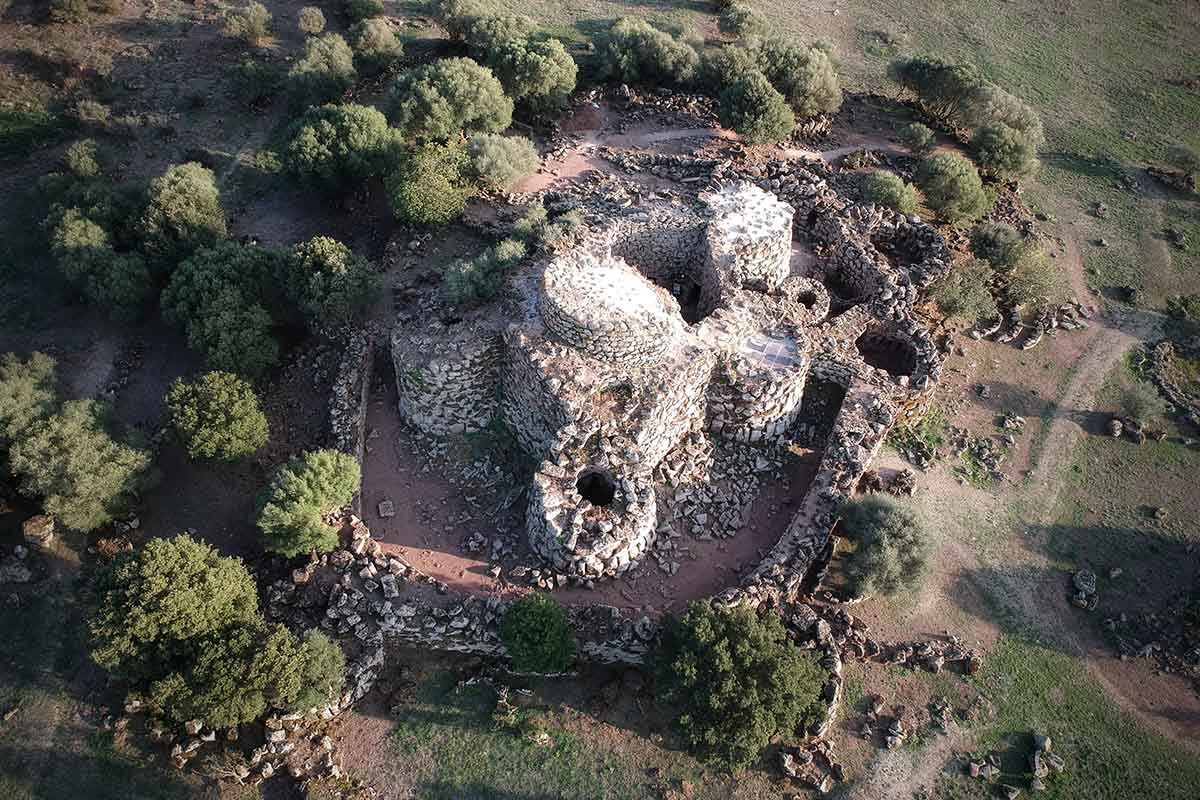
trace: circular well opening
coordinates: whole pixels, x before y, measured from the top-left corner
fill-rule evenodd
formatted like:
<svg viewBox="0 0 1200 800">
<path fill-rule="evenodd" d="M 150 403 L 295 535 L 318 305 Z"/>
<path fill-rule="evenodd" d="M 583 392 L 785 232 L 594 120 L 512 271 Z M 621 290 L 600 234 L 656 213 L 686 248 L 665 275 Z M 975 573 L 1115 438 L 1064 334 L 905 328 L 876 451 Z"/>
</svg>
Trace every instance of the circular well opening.
<svg viewBox="0 0 1200 800">
<path fill-rule="evenodd" d="M 580 475 L 576 483 L 576 487 L 582 497 L 593 505 L 601 507 L 609 505 L 614 500 L 616 489 L 616 484 L 611 474 L 601 470 L 587 470 Z"/>
</svg>

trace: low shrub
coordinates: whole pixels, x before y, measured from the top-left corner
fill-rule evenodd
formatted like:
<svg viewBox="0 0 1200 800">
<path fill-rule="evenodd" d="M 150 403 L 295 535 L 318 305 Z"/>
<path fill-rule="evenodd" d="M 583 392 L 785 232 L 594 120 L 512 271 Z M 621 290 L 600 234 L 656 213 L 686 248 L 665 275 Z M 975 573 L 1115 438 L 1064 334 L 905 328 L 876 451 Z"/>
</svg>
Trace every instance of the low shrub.
<svg viewBox="0 0 1200 800">
<path fill-rule="evenodd" d="M 1013 268 L 1027 251 L 1027 245 L 1019 233 L 1010 225 L 1003 223 L 981 223 L 972 230 L 970 237 L 970 247 L 973 254 L 996 268 L 1005 270 Z"/>
<path fill-rule="evenodd" d="M 59 23 L 82 23 L 87 21 L 90 15 L 87 0 L 50 0 L 49 9 L 49 14 L 51 21 Z"/>
<path fill-rule="evenodd" d="M 785 98 L 776 90 L 762 73 L 756 70 L 743 75 L 721 93 L 719 109 L 721 123 L 739 133 L 747 143 L 754 144 L 777 141 L 789 135 L 795 127 L 795 117 Z"/>
<path fill-rule="evenodd" d="M 144 259 L 138 253 L 117 253 L 106 229 L 84 216 L 77 208 L 67 209 L 53 229 L 51 236 L 51 250 L 59 269 L 67 279 L 80 288 L 89 302 L 115 319 L 128 320 L 136 318 L 153 293 L 154 282 Z"/>
<path fill-rule="evenodd" d="M 251 106 L 266 104 L 279 90 L 283 76 L 282 70 L 274 64 L 248 57 L 240 60 L 230 68 L 230 76 L 233 95 L 244 104 Z"/>
<path fill-rule="evenodd" d="M 389 22 L 382 18 L 372 18 L 360 22 L 354 29 L 354 50 L 360 69 L 365 72 L 374 73 L 386 71 L 403 56 L 403 48 Z"/>
<path fill-rule="evenodd" d="M 457 262 L 448 269 L 443 282 L 443 291 L 448 301 L 455 305 L 465 305 L 488 300 L 495 296 L 503 285 L 504 277 L 512 266 L 524 258 L 527 252 L 527 244 L 517 239 L 505 239 L 489 250 L 472 260 Z"/>
<path fill-rule="evenodd" d="M 487 52 L 486 61 L 506 92 L 522 109 L 535 116 L 552 114 L 564 108 L 576 85 L 579 67 L 559 40 L 552 39 L 536 42 L 515 39 L 501 42 Z"/>
<path fill-rule="evenodd" d="M 949 317 L 957 317 L 971 323 L 984 319 L 994 319 L 999 312 L 991 290 L 993 275 L 990 265 L 976 258 L 955 266 L 934 288 L 933 295 L 941 312 Z"/>
<path fill-rule="evenodd" d="M 1130 419 L 1142 423 L 1152 420 L 1165 414 L 1167 406 L 1165 402 L 1155 386 L 1146 382 L 1138 380 L 1123 390 L 1120 396 L 1119 406 L 1122 413 Z"/>
<path fill-rule="evenodd" d="M 976 168 L 971 162 L 956 153 L 939 153 L 929 157 L 922 162 L 917 172 L 917 179 L 925 196 L 927 205 L 939 214 L 943 219 L 952 224 L 962 223 L 979 217 L 987 210 L 989 203 Z"/>
<path fill-rule="evenodd" d="M 228 12 L 225 21 L 225 33 L 232 38 L 238 38 L 252 45 L 257 45 L 270 36 L 271 30 L 272 15 L 264 5 L 255 0 L 251 0 L 244 8 Z"/>
<path fill-rule="evenodd" d="M 727 45 L 707 51 L 702 55 L 697 71 L 696 84 L 707 92 L 718 96 L 742 77 L 752 72 L 758 71 L 758 63 L 755 53 L 747 48 L 735 45 Z"/>
<path fill-rule="evenodd" d="M 1065 298 L 1067 291 L 1065 277 L 1059 268 L 1041 251 L 1030 250 L 1022 255 L 1008 276 L 1008 284 L 1006 290 L 1007 299 L 1012 305 L 1021 307 L 1031 313 L 1043 312 L 1060 304 Z"/>
<path fill-rule="evenodd" d="M 775 736 L 792 737 L 800 727 L 817 723 L 822 712 L 821 693 L 826 674 L 811 654 L 793 646 L 777 613 L 769 612 L 760 618 L 749 606 L 716 607 L 706 602 L 693 602 L 681 619 L 668 614 L 664 619 L 657 648 L 653 656 L 656 689 L 662 700 L 678 712 L 675 720 L 690 751 L 730 772 L 752 764 Z"/>
<path fill-rule="evenodd" d="M 904 126 L 899 132 L 899 137 L 901 141 L 915 156 L 923 158 L 932 153 L 936 146 L 936 137 L 932 129 L 921 123 L 915 122 Z"/>
<path fill-rule="evenodd" d="M 418 225 L 442 225 L 452 221 L 461 215 L 472 192 L 472 187 L 467 177 L 471 161 L 463 146 L 455 143 L 446 145 L 426 144 L 413 149 L 404 158 L 399 169 L 386 180 L 386 186 L 394 212 L 399 219 Z"/>
<path fill-rule="evenodd" d="M 512 661 L 514 670 L 522 672 L 557 673 L 565 671 L 573 662 L 575 654 L 575 639 L 565 610 L 546 594 L 536 593 L 517 599 L 506 612 L 500 626 L 501 637 Z"/>
<path fill-rule="evenodd" d="M 1036 145 L 1025 133 L 1002 123 L 991 123 L 977 129 L 971 138 L 971 146 L 978 164 L 983 168 L 1003 177 L 1018 177 L 1027 175 L 1032 172 L 1037 163 Z"/>
<path fill-rule="evenodd" d="M 841 534 L 855 544 L 855 550 L 846 556 L 844 569 L 848 589 L 853 596 L 894 595 L 919 588 L 928 565 L 932 544 L 924 525 L 910 506 L 880 495 L 872 495 L 844 503 L 838 512 Z"/>
<path fill-rule="evenodd" d="M 740 37 L 760 37 L 766 34 L 768 27 L 768 23 L 761 13 L 748 4 L 741 2 L 732 2 L 726 6 L 719 16 L 719 30 Z"/>
<path fill-rule="evenodd" d="M 306 6 L 299 10 L 297 20 L 298 28 L 301 32 L 309 36 L 315 36 L 320 34 L 325 30 L 326 24 L 326 19 L 320 8 L 313 6 Z"/>
<path fill-rule="evenodd" d="M 163 272 L 202 248 L 212 246 L 227 235 L 226 222 L 213 172 L 199 163 L 189 162 L 168 167 L 164 174 L 152 180 L 148 192 L 146 207 L 136 225 L 136 232 L 143 251 L 151 262 Z"/>
<path fill-rule="evenodd" d="M 757 59 L 760 67 L 773 86 L 786 98 L 798 117 L 803 118 L 836 112 L 842 105 L 842 92 L 834 61 L 826 49 L 816 46 L 804 46 L 777 39 L 764 42 L 757 52 Z"/>
<path fill-rule="evenodd" d="M 495 191 L 509 192 L 522 180 L 535 172 L 540 164 L 538 153 L 532 142 L 525 137 L 512 137 L 495 134 L 480 134 L 471 138 L 468 147 L 473 167 L 478 180 L 486 187 Z"/>
<path fill-rule="evenodd" d="M 329 237 L 318 236 L 294 246 L 287 260 L 287 286 L 295 304 L 301 311 L 310 329 L 332 334 L 342 327 L 350 325 L 369 305 L 380 283 L 379 275 L 370 261 L 355 254 L 342 243 Z"/>
<path fill-rule="evenodd" d="M 289 93 L 293 104 L 300 107 L 325 103 L 341 99 L 353 85 L 356 78 L 353 50 L 339 34 L 326 33 L 306 40 L 304 56 L 296 62 L 288 72 Z"/>
<path fill-rule="evenodd" d="M 268 439 L 267 421 L 252 386 L 233 373 L 214 371 L 206 373 L 190 384 L 178 378 L 169 388 L 165 398 L 171 424 L 191 460 L 235 461 L 250 455 L 264 446 Z"/>
<path fill-rule="evenodd" d="M 861 190 L 865 198 L 870 202 L 890 208 L 902 214 L 912 215 L 916 213 L 918 203 L 915 189 L 894 173 L 886 170 L 878 170 L 863 176 L 861 183 Z"/>
<path fill-rule="evenodd" d="M 345 16 L 352 24 L 371 18 L 381 16 L 384 12 L 384 6 L 382 0 L 342 0 L 342 9 Z"/>
<path fill-rule="evenodd" d="M 1166 157 L 1169 164 L 1181 171 L 1190 178 L 1192 188 L 1196 189 L 1200 183 L 1200 151 L 1185 145 L 1176 143 L 1167 147 Z"/>
<path fill-rule="evenodd" d="M 358 463 L 352 456 L 334 450 L 320 450 L 307 453 L 278 468 L 258 502 L 257 525 L 265 539 L 265 545 L 268 550 L 289 558 L 311 552 L 329 552 L 338 546 L 338 530 L 324 521 L 323 516 L 348 504 L 359 489 L 360 471 Z"/>
<path fill-rule="evenodd" d="M 373 107 L 353 104 L 327 105 L 310 108 L 293 124 L 283 159 L 290 173 L 331 193 L 345 194 L 355 191 L 369 178 L 385 174 L 393 169 L 400 155 L 401 149 L 398 135 L 388 124 L 385 116 Z"/>
<path fill-rule="evenodd" d="M 99 177 L 103 171 L 101 166 L 98 148 L 95 141 L 91 139 L 84 139 L 74 143 L 69 147 L 64 156 L 64 165 L 71 174 L 80 178 L 92 178 Z"/>
</svg>

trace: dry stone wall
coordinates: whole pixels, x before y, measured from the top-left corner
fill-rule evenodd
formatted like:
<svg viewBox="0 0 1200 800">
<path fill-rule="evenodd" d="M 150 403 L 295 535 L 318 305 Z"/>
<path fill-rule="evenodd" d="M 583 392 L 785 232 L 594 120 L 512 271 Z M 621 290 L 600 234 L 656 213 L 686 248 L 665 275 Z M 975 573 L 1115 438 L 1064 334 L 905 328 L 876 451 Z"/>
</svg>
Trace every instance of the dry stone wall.
<svg viewBox="0 0 1200 800">
<path fill-rule="evenodd" d="M 469 330 L 457 330 L 442 338 L 425 331 L 413 335 L 407 329 L 399 327 L 393 333 L 391 347 L 399 399 L 399 412 L 405 421 L 428 433 L 441 436 L 481 430 L 489 424 L 497 409 L 497 389 L 500 365 L 500 338 L 494 328 L 483 326 Z"/>
</svg>

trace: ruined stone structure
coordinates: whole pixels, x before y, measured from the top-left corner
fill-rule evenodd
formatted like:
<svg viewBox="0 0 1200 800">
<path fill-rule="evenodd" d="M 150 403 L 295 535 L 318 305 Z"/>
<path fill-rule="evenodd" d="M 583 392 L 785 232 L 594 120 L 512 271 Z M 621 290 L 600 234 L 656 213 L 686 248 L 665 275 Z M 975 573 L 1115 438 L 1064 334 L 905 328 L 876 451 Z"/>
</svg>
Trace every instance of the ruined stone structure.
<svg viewBox="0 0 1200 800">
<path fill-rule="evenodd" d="M 793 589 L 828 537 L 836 504 L 849 495 L 892 424 L 904 413 L 921 413 L 941 369 L 936 346 L 911 314 L 919 290 L 950 268 L 950 254 L 931 227 L 882 208 L 848 204 L 821 177 L 791 163 L 780 172 L 739 172 L 731 164 L 708 164 L 711 181 L 693 210 L 677 206 L 593 207 L 583 240 L 513 277 L 514 297 L 499 313 L 480 313 L 452 323 L 398 324 L 391 340 L 402 414 L 408 422 L 433 435 L 474 431 L 502 421 L 537 465 L 528 496 L 526 531 L 530 547 L 556 572 L 581 582 L 618 575 L 637 565 L 654 542 L 661 514 L 655 470 L 666 461 L 686 460 L 699 441 L 769 447 L 787 441 L 800 420 L 806 389 L 813 381 L 838 386 L 846 396 L 827 443 L 821 469 L 787 532 L 759 567 L 753 585 L 786 572 Z M 818 255 L 815 265 L 794 257 L 795 239 L 810 245 Z"/>
</svg>

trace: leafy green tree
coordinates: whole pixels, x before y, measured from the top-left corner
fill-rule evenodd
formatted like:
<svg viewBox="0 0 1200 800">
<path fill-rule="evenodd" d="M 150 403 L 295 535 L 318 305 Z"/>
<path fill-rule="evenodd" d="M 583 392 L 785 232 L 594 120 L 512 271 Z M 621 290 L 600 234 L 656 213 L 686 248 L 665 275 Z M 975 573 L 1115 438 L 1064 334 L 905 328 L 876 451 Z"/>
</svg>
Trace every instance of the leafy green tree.
<svg viewBox="0 0 1200 800">
<path fill-rule="evenodd" d="M 470 29 L 479 18 L 486 16 L 497 16 L 503 13 L 500 3 L 493 0 L 435 0 L 433 4 L 435 15 L 452 40 L 464 41 Z"/>
<path fill-rule="evenodd" d="M 1042 252 L 1035 250 L 1028 250 L 1020 258 L 1009 275 L 1006 295 L 1011 304 L 1035 313 L 1047 310 L 1061 303 L 1067 293 L 1065 278 L 1060 269 Z"/>
<path fill-rule="evenodd" d="M 294 64 L 288 73 L 288 82 L 293 104 L 299 106 L 317 105 L 338 100 L 352 87 L 356 78 L 353 52 L 342 36 L 334 33 L 327 33 L 306 39 L 304 56 Z"/>
<path fill-rule="evenodd" d="M 320 8 L 313 6 L 307 6 L 300 9 L 298 13 L 298 29 L 308 36 L 315 36 L 320 34 L 325 30 L 326 24 L 326 19 Z"/>
<path fill-rule="evenodd" d="M 147 205 L 135 227 L 148 259 L 162 267 L 170 267 L 202 248 L 214 245 L 227 235 L 226 219 L 219 201 L 219 194 L 212 171 L 195 162 L 169 166 L 165 173 L 152 181 L 149 188 Z"/>
<path fill-rule="evenodd" d="M 71 528 L 87 532 L 99 527 L 127 508 L 131 500 L 143 486 L 151 463 L 149 453 L 115 441 L 107 431 L 102 407 L 90 399 L 66 402 L 58 412 L 48 418 L 34 422 L 21 437 L 10 444 L 9 463 L 11 471 L 19 476 L 22 493 L 41 498 L 45 510 Z"/>
<path fill-rule="evenodd" d="M 925 196 L 927 204 L 949 223 L 956 224 L 977 218 L 987 210 L 989 203 L 976 168 L 971 162 L 956 153 L 947 152 L 933 155 L 921 162 L 916 176 Z"/>
<path fill-rule="evenodd" d="M 510 267 L 522 260 L 527 254 L 526 243 L 517 239 L 505 239 L 489 250 L 472 260 L 457 262 L 447 270 L 443 284 L 444 293 L 451 304 L 462 305 L 490 299 L 500 291 L 506 274 Z"/>
<path fill-rule="evenodd" d="M 992 267 L 983 260 L 973 259 L 952 268 L 951 272 L 936 285 L 933 294 L 938 306 L 942 313 L 950 317 L 958 317 L 971 323 L 984 319 L 994 319 L 998 312 L 997 305 L 990 288 L 993 277 Z"/>
<path fill-rule="evenodd" d="M 978 102 L 978 93 L 986 83 L 976 67 L 969 64 L 952 64 L 937 58 L 918 56 L 896 60 L 890 65 L 889 75 L 898 83 L 915 96 L 923 111 L 941 124 L 954 126 L 963 123 L 968 107 L 974 102 Z"/>
<path fill-rule="evenodd" d="M 271 334 L 274 322 L 268 307 L 279 308 L 282 304 L 275 278 L 281 273 L 280 256 L 273 251 L 226 242 L 203 251 L 180 264 L 160 298 L 165 318 L 184 327 L 191 347 L 204 354 L 209 365 L 213 369 L 259 377 L 278 360 L 278 346 Z"/>
<path fill-rule="evenodd" d="M 760 618 L 750 607 L 715 607 L 705 602 L 693 602 L 683 617 L 665 616 L 654 661 L 655 684 L 661 698 L 679 712 L 676 721 L 689 750 L 731 772 L 752 764 L 774 736 L 792 736 L 799 728 L 820 720 L 820 694 L 826 675 L 812 656 L 792 645 L 777 614 L 769 613 Z"/>
<path fill-rule="evenodd" d="M 308 109 L 292 127 L 284 158 L 287 168 L 298 177 L 315 183 L 328 191 L 343 193 L 353 191 L 369 178 L 384 174 L 394 165 L 400 151 L 398 137 L 388 125 L 386 117 L 373 107 L 352 104 L 336 105 L 329 104 Z"/>
<path fill-rule="evenodd" d="M 338 546 L 338 530 L 324 523 L 324 515 L 349 503 L 360 486 L 360 467 L 352 456 L 334 450 L 319 450 L 303 454 L 302 458 L 294 459 L 276 470 L 267 489 L 259 498 L 257 524 L 264 536 L 267 550 L 291 557 L 313 551 L 328 552 Z"/>
<path fill-rule="evenodd" d="M 629 83 L 683 86 L 690 84 L 695 76 L 699 61 L 698 53 L 690 44 L 676 39 L 666 32 L 654 27 L 643 18 L 623 17 L 614 22 L 599 49 L 598 58 L 607 77 Z"/>
<path fill-rule="evenodd" d="M 215 371 L 206 373 L 193 383 L 176 380 L 168 390 L 165 399 L 171 423 L 191 459 L 231 461 L 248 456 L 265 445 L 268 439 L 267 419 L 259 407 L 259 402 L 251 384 L 231 373 Z"/>
<path fill-rule="evenodd" d="M 510 137 L 497 134 L 480 134 L 471 138 L 468 147 L 474 170 L 480 181 L 489 188 L 498 191 L 510 191 L 523 179 L 534 173 L 541 161 L 532 142 L 525 137 Z"/>
<path fill-rule="evenodd" d="M 565 609 L 545 594 L 534 593 L 516 600 L 506 612 L 502 621 L 500 633 L 515 670 L 523 672 L 556 673 L 565 671 L 575 658 L 575 640 Z"/>
<path fill-rule="evenodd" d="M 936 137 L 932 129 L 922 123 L 914 122 L 903 127 L 899 132 L 899 137 L 902 143 L 915 155 L 923 158 L 932 153 L 936 146 Z"/>
<path fill-rule="evenodd" d="M 762 73 L 756 70 L 743 75 L 721 93 L 719 110 L 721 123 L 737 132 L 750 144 L 778 141 L 791 133 L 795 126 L 795 117 L 785 98 L 776 90 Z"/>
<path fill-rule="evenodd" d="M 1044 128 L 1040 117 L 1031 106 L 994 84 L 986 83 L 974 89 L 969 98 L 963 113 L 963 124 L 976 129 L 992 125 L 1002 125 L 1020 133 L 1022 139 L 1028 142 L 1028 146 L 1034 150 L 1044 142 Z"/>
<path fill-rule="evenodd" d="M 760 67 L 773 86 L 784 96 L 800 118 L 835 113 L 842 105 L 842 94 L 835 64 L 826 49 L 814 46 L 806 47 L 779 39 L 765 42 L 758 52 L 758 60 Z"/>
<path fill-rule="evenodd" d="M 350 324 L 369 304 L 379 285 L 379 276 L 373 264 L 367 259 L 357 256 L 345 245 L 329 237 L 318 236 L 296 245 L 292 250 L 287 262 L 289 290 L 312 330 L 332 331 L 338 327 Z"/>
<path fill-rule="evenodd" d="M 449 58 L 428 64 L 404 74 L 397 82 L 393 92 L 392 122 L 410 138 L 445 141 L 463 132 L 499 132 L 511 125 L 513 101 L 505 95 L 502 85 L 489 69 L 467 58 Z"/>
<path fill-rule="evenodd" d="M 0 448 L 7 448 L 12 442 L 24 438 L 35 423 L 45 420 L 53 413 L 57 403 L 57 390 L 56 363 L 54 359 L 36 350 L 26 361 L 10 352 L 0 358 Z"/>
<path fill-rule="evenodd" d="M 536 116 L 551 114 L 562 109 L 576 86 L 578 69 L 574 60 L 558 40 L 552 39 L 536 42 L 520 39 L 501 41 L 487 52 L 486 62 L 507 93 L 523 109 Z"/>
<path fill-rule="evenodd" d="M 403 47 L 387 20 L 379 17 L 361 21 L 353 29 L 355 54 L 361 69 L 365 72 L 374 73 L 385 71 L 403 56 Z"/>
<path fill-rule="evenodd" d="M 91 640 L 91 657 L 98 665 L 117 676 L 139 683 L 170 674 L 195 651 L 201 642 L 232 627 L 257 625 L 261 619 L 255 583 L 240 560 L 220 555 L 213 547 L 183 535 L 171 539 L 151 538 L 139 549 L 117 559 L 98 578 L 95 606 L 88 623 Z"/>
<path fill-rule="evenodd" d="M 970 247 L 973 254 L 998 269 L 1011 269 L 1029 249 L 1020 234 L 1010 225 L 1003 223 L 981 223 L 972 230 L 970 238 Z"/>
<path fill-rule="evenodd" d="M 418 225 L 441 225 L 452 221 L 462 214 L 472 189 L 467 177 L 470 167 L 470 159 L 463 146 L 457 143 L 443 145 L 425 144 L 410 151 L 398 170 L 386 180 L 386 185 L 394 212 L 399 219 Z"/>
<path fill-rule="evenodd" d="M 271 30 L 272 15 L 264 5 L 255 0 L 251 0 L 244 8 L 227 12 L 225 24 L 225 33 L 232 38 L 238 38 L 251 45 L 257 45 L 270 36 Z"/>
<path fill-rule="evenodd" d="M 299 690 L 291 704 L 291 710 L 301 712 L 326 704 L 338 696 L 342 689 L 346 670 L 345 655 L 339 644 L 318 630 L 309 630 L 304 636 L 300 645 L 300 673 Z"/>
<path fill-rule="evenodd" d="M 752 50 L 736 45 L 726 45 L 719 48 L 708 50 L 701 56 L 696 79 L 697 84 L 707 92 L 719 96 L 721 92 L 730 87 L 742 77 L 750 72 L 759 71 L 757 57 Z"/>
<path fill-rule="evenodd" d="M 1018 177 L 1026 175 L 1033 171 L 1037 163 L 1036 145 L 1023 133 L 1002 123 L 991 123 L 976 130 L 971 141 L 976 160 L 981 167 L 1004 177 Z"/>
<path fill-rule="evenodd" d="M 346 17 L 350 22 L 355 23 L 371 18 L 381 16 L 384 11 L 383 0 L 342 0 L 342 8 Z"/>
<path fill-rule="evenodd" d="M 855 543 L 855 550 L 846 558 L 845 573 L 849 590 L 856 596 L 884 595 L 889 596 L 918 589 L 930 559 L 931 541 L 924 525 L 910 506 L 880 495 L 871 495 L 844 504 L 839 510 L 842 535 Z"/>
<path fill-rule="evenodd" d="M 249 106 L 268 103 L 279 90 L 283 75 L 282 70 L 275 64 L 249 57 L 245 57 L 229 68 L 232 92 L 237 99 Z"/>
<path fill-rule="evenodd" d="M 906 182 L 893 172 L 885 170 L 878 170 L 863 177 L 861 187 L 864 197 L 870 202 L 890 208 L 902 214 L 909 215 L 915 214 L 917 209 L 917 199 L 914 187 Z"/>
<path fill-rule="evenodd" d="M 766 20 L 760 12 L 748 3 L 734 2 L 727 5 L 719 16 L 719 29 L 723 32 L 732 34 L 739 37 L 760 37 L 766 34 L 769 26 Z"/>
<path fill-rule="evenodd" d="M 528 39 L 536 32 L 537 26 L 533 20 L 523 15 L 503 14 L 483 14 L 471 17 L 465 22 L 463 37 L 472 56 L 482 60 L 487 60 L 489 53 L 503 43 L 524 41 Z"/>
<path fill-rule="evenodd" d="M 153 293 L 154 283 L 144 259 L 138 253 L 117 253 L 107 232 L 99 225 L 83 216 L 77 208 L 67 210 L 53 230 L 51 237 L 51 249 L 60 270 L 69 281 L 80 287 L 90 303 L 102 309 L 113 318 L 126 320 L 135 318 Z"/>
<path fill-rule="evenodd" d="M 93 139 L 83 139 L 72 144 L 65 153 L 64 162 L 67 169 L 72 175 L 81 178 L 96 178 L 103 174 L 97 144 Z"/>
</svg>

